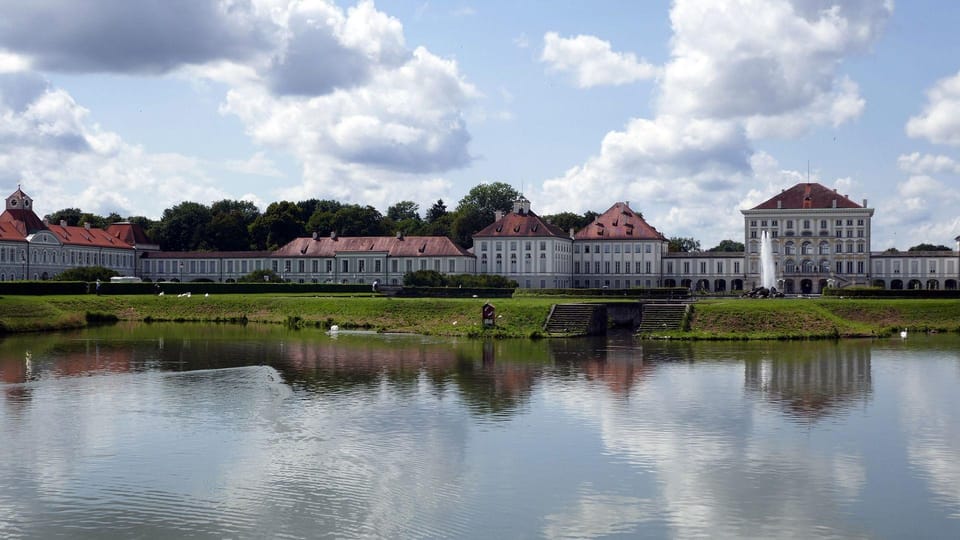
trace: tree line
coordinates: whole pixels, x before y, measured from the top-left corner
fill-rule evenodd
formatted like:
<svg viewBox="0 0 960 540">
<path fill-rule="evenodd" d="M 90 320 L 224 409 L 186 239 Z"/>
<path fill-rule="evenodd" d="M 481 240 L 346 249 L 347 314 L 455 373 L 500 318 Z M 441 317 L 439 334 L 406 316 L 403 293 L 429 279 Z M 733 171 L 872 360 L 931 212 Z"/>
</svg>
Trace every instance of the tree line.
<svg viewBox="0 0 960 540">
<path fill-rule="evenodd" d="M 128 221 L 140 225 L 152 242 L 165 251 L 229 251 L 274 250 L 296 238 L 316 234 L 327 237 L 332 231 L 341 236 L 381 236 L 402 233 L 409 236 L 446 236 L 463 248 L 472 248 L 472 235 L 492 223 L 497 211 L 509 212 L 521 194 L 508 184 L 501 181 L 476 185 L 450 211 L 441 198 L 422 214 L 418 204 L 407 199 L 389 206 L 385 215 L 370 205 L 349 204 L 327 199 L 310 199 L 296 202 L 284 201 L 271 203 L 262 213 L 252 202 L 226 199 L 208 205 L 186 201 L 165 210 L 158 221 L 140 215 L 123 218 L 115 212 L 103 217 L 75 208 L 66 208 L 44 216 L 48 221 L 55 224 L 65 221 L 68 225 L 77 226 L 88 223 L 93 227 L 105 228 L 113 222 Z M 600 214 L 587 210 L 583 215 L 568 211 L 540 217 L 565 231 L 583 229 Z M 701 251 L 700 242 L 692 238 L 669 237 L 669 251 L 692 252 Z M 744 244 L 731 240 L 724 240 L 708 251 L 744 251 Z"/>
<path fill-rule="evenodd" d="M 159 220 L 138 216 L 123 217 L 116 213 L 103 216 L 84 212 L 77 208 L 66 208 L 44 216 L 50 223 L 57 224 L 62 221 L 71 226 L 81 226 L 88 222 L 92 227 L 104 228 L 113 223 L 127 221 L 140 225 L 151 241 L 165 251 L 229 251 L 274 250 L 296 238 L 315 234 L 327 236 L 334 232 L 340 236 L 380 236 L 401 233 L 410 236 L 447 236 L 464 248 L 472 247 L 472 235 L 493 222 L 496 211 L 509 212 L 521 194 L 505 182 L 492 182 L 475 186 L 450 210 L 441 198 L 423 213 L 417 203 L 405 199 L 390 206 L 385 215 L 372 206 L 346 203 L 327 199 L 311 199 L 300 201 L 282 201 L 271 203 L 262 213 L 253 202 L 225 199 L 208 205 L 186 201 L 164 210 Z M 598 214 L 589 211 L 583 215 L 565 212 L 554 216 L 541 216 L 566 230 L 570 228 L 578 229 L 590 223 Z"/>
</svg>

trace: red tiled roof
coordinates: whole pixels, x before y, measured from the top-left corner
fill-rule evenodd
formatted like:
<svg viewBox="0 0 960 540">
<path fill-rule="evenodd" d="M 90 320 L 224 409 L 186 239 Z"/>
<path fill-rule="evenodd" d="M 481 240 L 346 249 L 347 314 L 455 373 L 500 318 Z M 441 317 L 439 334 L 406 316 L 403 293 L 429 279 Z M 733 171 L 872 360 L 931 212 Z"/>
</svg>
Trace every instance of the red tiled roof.
<svg viewBox="0 0 960 540">
<path fill-rule="evenodd" d="M 136 224 L 127 222 L 117 222 L 109 225 L 106 229 L 106 233 L 131 245 L 151 245 L 153 244 L 147 236 L 142 227 Z"/>
<path fill-rule="evenodd" d="M 526 211 L 521 213 L 512 212 L 507 214 L 499 220 L 475 233 L 473 237 L 568 237 L 568 234 L 559 227 L 545 222 L 533 212 Z"/>
<path fill-rule="evenodd" d="M 7 241 L 26 241 L 25 235 L 19 230 L 15 222 L 5 221 L 0 221 L 0 240 Z"/>
<path fill-rule="evenodd" d="M 839 194 L 835 189 L 831 189 L 818 183 L 799 183 L 785 190 L 753 208 L 754 210 L 777 209 L 802 209 L 859 208 L 864 208 L 844 195 Z"/>
<path fill-rule="evenodd" d="M 31 209 L 6 209 L 0 216 L 0 222 L 12 223 L 24 236 L 36 231 L 45 229 L 44 224 Z"/>
<path fill-rule="evenodd" d="M 66 245 L 113 248 L 118 249 L 133 249 L 132 245 L 109 234 L 105 230 L 98 228 L 92 228 L 88 229 L 78 226 L 64 226 L 51 224 L 46 227 L 61 242 Z"/>
<path fill-rule="evenodd" d="M 626 202 L 617 202 L 609 209 L 599 216 L 591 223 L 576 233 L 575 240 L 667 240 L 664 236 L 630 208 Z"/>
<path fill-rule="evenodd" d="M 274 257 L 332 257 L 339 253 L 384 252 L 393 257 L 463 256 L 474 257 L 472 254 L 462 249 L 445 236 L 409 236 L 400 238 L 394 237 L 320 237 L 316 238 L 304 237 L 295 239 L 271 254 Z"/>
</svg>

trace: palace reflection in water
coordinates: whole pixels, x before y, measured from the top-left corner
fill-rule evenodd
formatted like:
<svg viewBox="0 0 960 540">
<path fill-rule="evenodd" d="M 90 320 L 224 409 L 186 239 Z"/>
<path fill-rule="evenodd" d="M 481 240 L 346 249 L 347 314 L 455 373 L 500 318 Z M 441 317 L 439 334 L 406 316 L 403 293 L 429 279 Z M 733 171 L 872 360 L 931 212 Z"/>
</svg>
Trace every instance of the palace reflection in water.
<svg viewBox="0 0 960 540">
<path fill-rule="evenodd" d="M 222 536 L 526 537 L 683 536 L 956 537 L 960 531 L 960 430 L 954 420 L 960 413 L 960 338 L 951 335 L 900 341 L 675 343 L 636 341 L 628 334 L 589 339 L 476 341 L 410 336 L 293 331 L 278 326 L 117 325 L 60 335 L 10 337 L 0 341 L 0 441 L 0 535 L 7 537 Z"/>
</svg>

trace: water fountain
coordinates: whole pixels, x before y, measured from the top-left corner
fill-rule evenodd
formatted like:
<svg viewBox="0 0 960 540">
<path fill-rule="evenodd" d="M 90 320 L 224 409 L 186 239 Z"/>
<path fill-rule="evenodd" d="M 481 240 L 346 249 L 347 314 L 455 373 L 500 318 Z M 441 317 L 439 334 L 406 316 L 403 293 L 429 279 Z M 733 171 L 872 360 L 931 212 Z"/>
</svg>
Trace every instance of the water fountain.
<svg viewBox="0 0 960 540">
<path fill-rule="evenodd" d="M 769 290 L 775 288 L 776 283 L 775 272 L 775 265 L 773 257 L 771 241 L 767 231 L 763 231 L 761 235 L 760 258 L 760 278 L 762 287 Z"/>
</svg>

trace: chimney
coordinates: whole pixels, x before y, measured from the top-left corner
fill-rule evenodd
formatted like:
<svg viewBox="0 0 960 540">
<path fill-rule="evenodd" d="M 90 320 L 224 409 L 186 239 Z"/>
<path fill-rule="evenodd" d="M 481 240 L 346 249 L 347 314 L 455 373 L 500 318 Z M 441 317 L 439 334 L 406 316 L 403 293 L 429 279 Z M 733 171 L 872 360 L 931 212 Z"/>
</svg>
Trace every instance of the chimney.
<svg viewBox="0 0 960 540">
<path fill-rule="evenodd" d="M 63 227 L 67 227 L 67 221 L 62 219 L 61 221 L 60 219 L 60 226 Z"/>
<path fill-rule="evenodd" d="M 314 231 L 312 234 L 312 238 L 313 240 L 317 240 L 319 235 L 317 231 Z"/>
<path fill-rule="evenodd" d="M 867 208 L 868 204 L 868 199 L 865 198 L 864 197 L 862 206 L 865 208 Z"/>
<path fill-rule="evenodd" d="M 404 235 L 402 231 L 397 231 L 396 235 L 396 239 L 401 241 L 404 240 Z"/>
<path fill-rule="evenodd" d="M 574 230 L 575 229 L 571 227 L 569 230 L 569 235 L 571 239 L 573 239 L 575 235 Z"/>
<path fill-rule="evenodd" d="M 336 240 L 337 238 L 337 234 L 335 230 L 332 230 L 330 233 L 330 237 L 332 240 Z"/>
<path fill-rule="evenodd" d="M 48 227 L 49 225 L 49 220 L 46 218 L 45 218 L 42 220 L 44 227 Z"/>
<path fill-rule="evenodd" d="M 495 222 L 497 222 L 503 219 L 503 211 L 499 210 L 496 210 L 495 213 Z"/>
<path fill-rule="evenodd" d="M 90 229 L 90 224 L 89 222 L 85 222 L 84 224 L 84 228 L 89 231 Z"/>
</svg>

